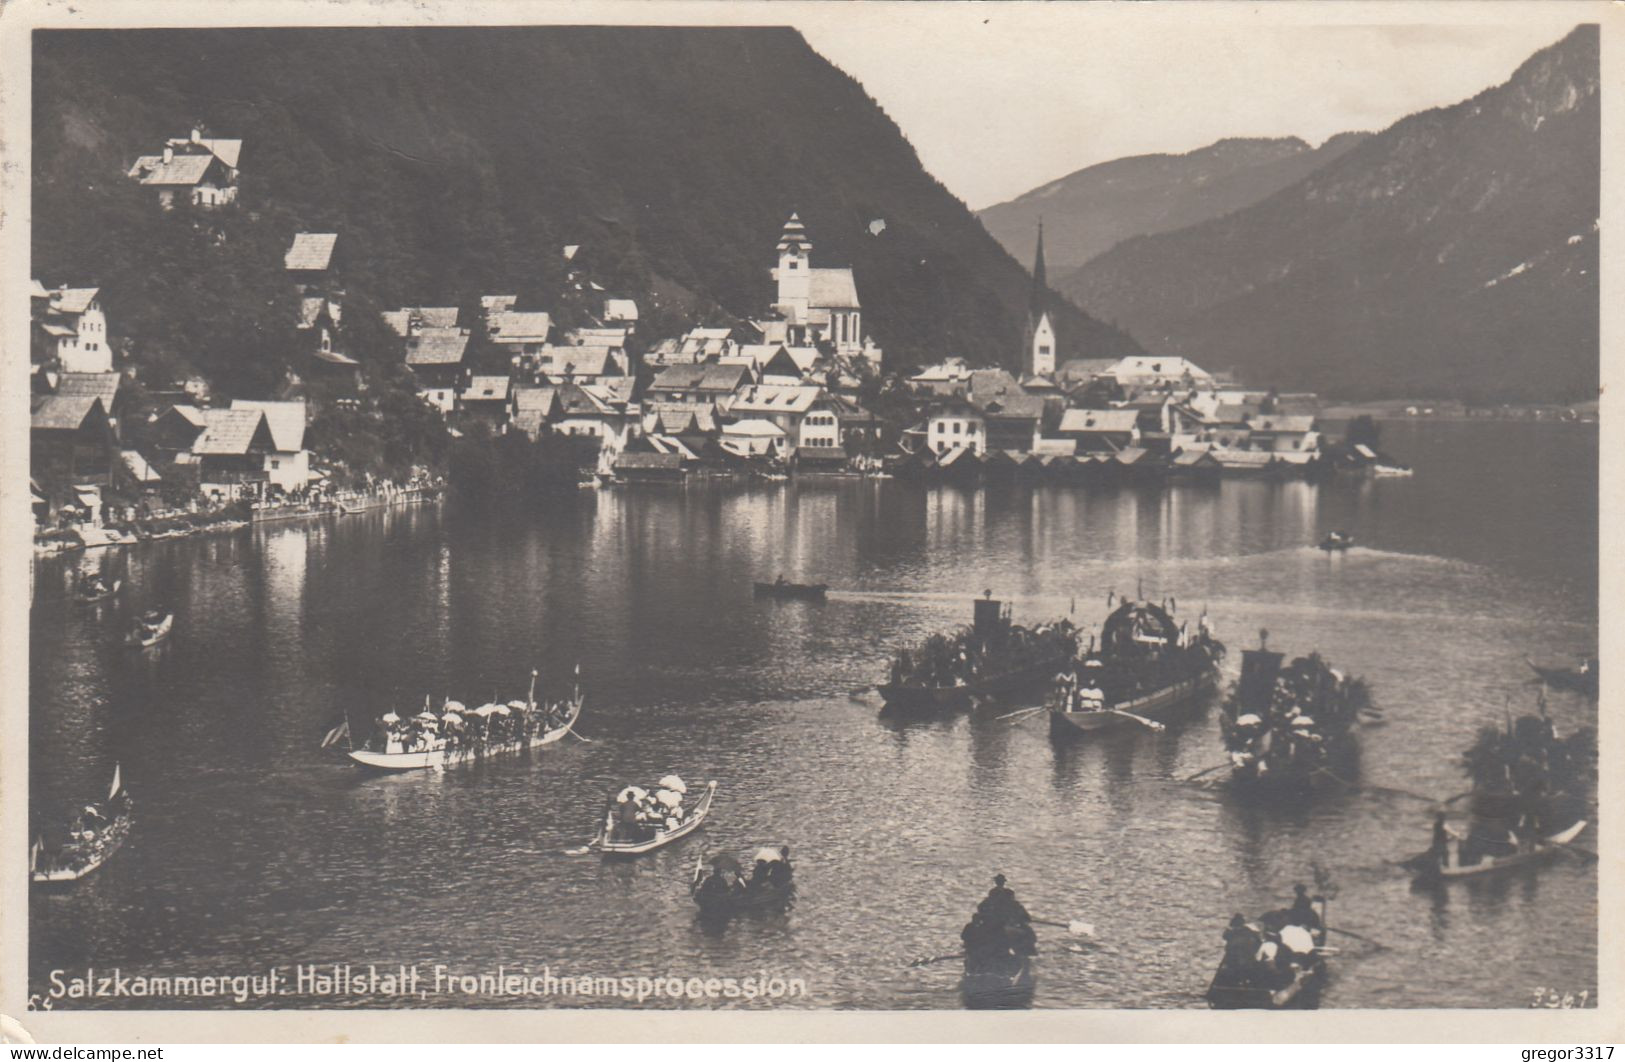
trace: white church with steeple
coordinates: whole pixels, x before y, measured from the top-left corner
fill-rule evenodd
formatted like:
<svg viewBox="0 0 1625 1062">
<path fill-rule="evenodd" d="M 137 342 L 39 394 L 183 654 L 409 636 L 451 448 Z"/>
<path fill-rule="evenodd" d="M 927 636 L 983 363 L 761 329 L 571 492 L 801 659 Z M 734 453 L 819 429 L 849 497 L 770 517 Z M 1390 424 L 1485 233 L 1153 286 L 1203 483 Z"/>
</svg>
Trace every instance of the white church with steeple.
<svg viewBox="0 0 1625 1062">
<path fill-rule="evenodd" d="M 1022 361 L 1022 367 L 1029 376 L 1052 378 L 1055 371 L 1057 356 L 1057 340 L 1053 317 L 1050 311 L 1043 246 L 1043 227 L 1039 221 L 1032 288 Z"/>
<path fill-rule="evenodd" d="M 771 324 L 782 325 L 783 336 L 770 338 L 789 346 L 813 346 L 828 342 L 839 356 L 867 356 L 878 370 L 881 358 L 881 350 L 863 335 L 861 307 L 852 268 L 813 268 L 811 261 L 812 244 L 798 215 L 793 213 L 785 225 L 777 246 L 778 266 L 770 272 L 777 285 L 777 299 L 772 308 L 783 320 Z"/>
</svg>

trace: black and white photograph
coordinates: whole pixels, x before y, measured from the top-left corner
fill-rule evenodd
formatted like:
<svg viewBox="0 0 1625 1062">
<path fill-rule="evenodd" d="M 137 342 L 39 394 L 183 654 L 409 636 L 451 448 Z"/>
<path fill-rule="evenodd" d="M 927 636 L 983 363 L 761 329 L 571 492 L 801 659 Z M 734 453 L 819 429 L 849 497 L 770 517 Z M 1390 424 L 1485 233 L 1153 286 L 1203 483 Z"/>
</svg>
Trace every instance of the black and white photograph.
<svg viewBox="0 0 1625 1062">
<path fill-rule="evenodd" d="M 1605 886 L 1604 514 L 1603 82 L 1621 13 L 1608 3 L 1234 5 L 1015 3 L 274 4 L 213 7 L 87 3 L 6 11 L 6 513 L 6 1013 L 35 1035 L 102 1013 L 422 1015 L 572 1010 L 589 1039 L 606 1011 L 711 1015 L 951 1012 L 1020 1038 L 1020 1012 L 1246 1012 L 1261 1037 L 1335 1011 L 1387 1011 L 1423 1040 L 1431 1011 L 1565 1012 L 1595 1030 L 1620 983 Z"/>
</svg>

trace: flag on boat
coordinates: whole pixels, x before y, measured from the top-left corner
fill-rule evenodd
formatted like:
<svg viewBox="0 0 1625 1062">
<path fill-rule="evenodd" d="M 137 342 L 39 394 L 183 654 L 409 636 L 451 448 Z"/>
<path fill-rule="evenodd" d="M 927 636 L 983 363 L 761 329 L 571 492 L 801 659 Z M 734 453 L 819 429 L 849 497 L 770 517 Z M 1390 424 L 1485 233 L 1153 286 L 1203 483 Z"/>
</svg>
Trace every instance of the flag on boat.
<svg viewBox="0 0 1625 1062">
<path fill-rule="evenodd" d="M 330 747 L 339 741 L 349 737 L 351 733 L 347 716 L 342 723 L 328 731 L 320 746 L 323 750 Z"/>
<path fill-rule="evenodd" d="M 120 765 L 116 763 L 115 770 L 108 795 L 108 800 L 112 800 L 116 796 L 120 789 L 121 785 L 121 778 Z"/>
</svg>

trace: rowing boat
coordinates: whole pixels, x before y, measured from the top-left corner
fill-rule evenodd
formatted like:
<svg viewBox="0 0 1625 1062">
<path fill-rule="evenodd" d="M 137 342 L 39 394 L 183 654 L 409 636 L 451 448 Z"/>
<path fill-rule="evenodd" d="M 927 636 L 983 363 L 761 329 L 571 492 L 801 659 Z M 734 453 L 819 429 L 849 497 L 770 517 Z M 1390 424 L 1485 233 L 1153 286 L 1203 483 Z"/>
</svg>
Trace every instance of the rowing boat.
<svg viewBox="0 0 1625 1062">
<path fill-rule="evenodd" d="M 96 590 L 90 588 L 92 584 L 87 583 L 82 585 L 78 593 L 78 600 L 84 603 L 93 603 L 105 600 L 112 597 L 118 593 L 122 586 L 122 579 L 114 579 L 110 585 L 104 585 L 102 589 Z"/>
<path fill-rule="evenodd" d="M 1319 543 L 1318 548 L 1326 552 L 1339 551 L 1345 551 L 1351 548 L 1354 543 L 1353 536 L 1342 532 L 1334 531 L 1327 534 Z"/>
<path fill-rule="evenodd" d="M 1578 691 L 1593 699 L 1599 696 L 1599 675 L 1597 663 L 1594 659 L 1588 659 L 1583 669 L 1542 667 L 1529 661 L 1529 665 L 1537 674 L 1544 684 L 1556 688 Z"/>
<path fill-rule="evenodd" d="M 128 636 L 127 641 L 131 646 L 143 648 L 150 647 L 167 638 L 172 630 L 174 617 L 173 613 L 164 613 L 161 619 L 155 620 L 149 618 L 151 613 L 139 620 Z"/>
<path fill-rule="evenodd" d="M 975 963 L 967 956 L 960 984 L 961 996 L 966 1009 L 1010 1009 L 1025 1008 L 1031 1004 L 1036 986 L 1035 962 L 1032 956 L 1013 956 L 1002 962 L 988 963 Z"/>
<path fill-rule="evenodd" d="M 1279 988 L 1236 983 L 1227 978 L 1228 971 L 1222 963 L 1205 997 L 1212 1009 L 1317 1009 L 1328 975 L 1325 960 L 1318 958 L 1308 967 L 1295 970 L 1291 982 Z"/>
<path fill-rule="evenodd" d="M 1586 820 L 1581 820 L 1565 830 L 1549 835 L 1526 850 L 1520 850 L 1504 856 L 1487 855 L 1472 864 L 1443 865 L 1430 853 L 1423 853 L 1401 864 L 1417 870 L 1416 880 L 1420 882 L 1460 879 L 1528 865 L 1551 856 L 1580 835 L 1588 824 Z"/>
<path fill-rule="evenodd" d="M 828 589 L 827 584 L 804 584 L 785 582 L 758 582 L 753 583 L 755 596 L 771 597 L 785 599 L 825 600 Z"/>
<path fill-rule="evenodd" d="M 704 872 L 704 856 L 696 865 L 690 884 L 691 895 L 704 918 L 720 922 L 738 914 L 784 910 L 794 901 L 796 885 L 779 848 L 763 847 L 756 852 L 756 859 L 768 867 L 765 871 L 760 869 L 748 880 L 740 862 L 729 854 L 713 857 L 709 873 Z"/>
<path fill-rule="evenodd" d="M 74 833 L 88 832 L 88 839 L 76 838 L 48 858 L 42 840 L 36 840 L 30 851 L 30 882 L 46 890 L 64 889 L 87 877 L 112 857 L 125 841 L 130 831 L 132 802 L 121 786 L 121 772 L 116 765 L 107 803 L 114 815 L 100 831 L 82 831 L 79 823 L 74 826 Z"/>
<path fill-rule="evenodd" d="M 970 707 L 980 700 L 1009 696 L 1033 690 L 1052 680 L 1058 669 L 1065 664 L 1069 654 L 1056 651 L 1028 665 L 987 676 L 968 684 L 949 686 L 931 686 L 888 683 L 877 688 L 885 701 L 883 711 L 893 714 L 939 714 Z"/>
<path fill-rule="evenodd" d="M 702 825 L 710 810 L 718 783 L 713 780 L 708 782 L 706 792 L 678 826 L 670 829 L 656 828 L 650 837 L 630 840 L 610 840 L 608 829 L 601 829 L 599 835 L 591 844 L 606 856 L 631 856 L 643 854 L 672 843 L 693 832 Z"/>
<path fill-rule="evenodd" d="M 583 698 L 578 686 L 566 706 L 566 714 L 562 723 L 554 727 L 541 729 L 527 738 L 498 742 L 484 741 L 466 745 L 447 742 L 443 736 L 433 739 L 429 747 L 411 750 L 381 751 L 365 747 L 348 750 L 348 759 L 361 766 L 374 770 L 397 771 L 428 769 L 443 770 L 457 765 L 530 750 L 558 742 L 571 732 L 581 713 Z M 534 677 L 528 710 L 535 711 Z"/>
<path fill-rule="evenodd" d="M 1076 711 L 1064 710 L 1054 703 L 1050 707 L 1051 734 L 1059 737 L 1109 728 L 1136 721 L 1136 716 L 1155 721 L 1172 714 L 1192 698 L 1213 688 L 1217 678 L 1217 664 L 1211 663 L 1197 674 L 1110 704 L 1106 708 Z"/>
</svg>

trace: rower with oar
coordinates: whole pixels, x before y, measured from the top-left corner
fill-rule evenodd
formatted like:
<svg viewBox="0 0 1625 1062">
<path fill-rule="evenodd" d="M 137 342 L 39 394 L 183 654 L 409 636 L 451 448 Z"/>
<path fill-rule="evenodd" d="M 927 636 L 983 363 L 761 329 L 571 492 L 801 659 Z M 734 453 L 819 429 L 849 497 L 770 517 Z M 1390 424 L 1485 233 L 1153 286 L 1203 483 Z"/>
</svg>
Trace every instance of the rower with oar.
<svg viewBox="0 0 1625 1062">
<path fill-rule="evenodd" d="M 961 934 L 964 949 L 954 953 L 915 959 L 907 965 L 914 969 L 949 960 L 966 959 L 967 965 L 992 959 L 1023 960 L 1036 954 L 1036 937 L 1031 926 L 1047 926 L 1065 929 L 1072 936 L 1093 937 L 1094 929 L 1091 924 L 1075 920 L 1066 922 L 1032 917 L 1008 886 L 1003 873 L 995 875 L 993 887 L 982 901 Z"/>
</svg>

